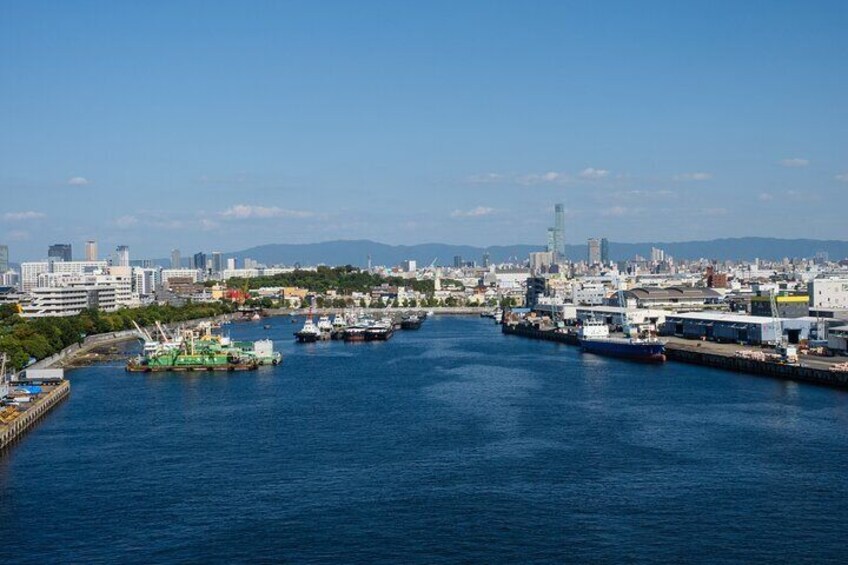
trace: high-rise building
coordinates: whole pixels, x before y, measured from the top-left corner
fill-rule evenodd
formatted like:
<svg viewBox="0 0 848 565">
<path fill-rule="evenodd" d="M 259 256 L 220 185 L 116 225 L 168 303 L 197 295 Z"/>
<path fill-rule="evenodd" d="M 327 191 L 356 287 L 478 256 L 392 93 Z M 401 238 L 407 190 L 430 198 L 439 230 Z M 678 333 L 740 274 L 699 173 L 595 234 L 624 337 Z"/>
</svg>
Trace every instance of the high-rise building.
<svg viewBox="0 0 848 565">
<path fill-rule="evenodd" d="M 601 253 L 600 240 L 593 238 L 589 238 L 587 244 L 588 249 L 587 258 L 589 265 L 595 265 L 601 263 Z"/>
<path fill-rule="evenodd" d="M 7 245 L 0 245 L 0 274 L 6 273 L 9 269 L 9 250 Z"/>
<path fill-rule="evenodd" d="M 600 243 L 600 253 L 601 263 L 606 265 L 610 263 L 609 242 L 607 238 L 601 238 Z"/>
<path fill-rule="evenodd" d="M 565 259 L 565 239 L 564 235 L 565 229 L 565 210 L 563 204 L 559 203 L 555 205 L 555 219 L 554 226 L 549 228 L 547 232 L 548 237 L 547 246 L 547 251 L 553 254 L 556 262 Z"/>
<path fill-rule="evenodd" d="M 59 260 L 68 262 L 72 260 L 72 251 L 71 244 L 54 244 L 48 247 L 48 259 Z"/>
<path fill-rule="evenodd" d="M 651 252 L 651 261 L 655 263 L 662 263 L 665 259 L 665 253 L 663 249 L 657 248 L 652 247 Z"/>
<path fill-rule="evenodd" d="M 117 266 L 122 267 L 130 267 L 129 247 L 126 245 L 119 245 L 116 249 L 116 260 Z"/>
<path fill-rule="evenodd" d="M 85 261 L 97 261 L 98 257 L 98 253 L 97 242 L 94 240 L 87 240 L 85 246 Z"/>
<path fill-rule="evenodd" d="M 224 265 L 223 256 L 221 252 L 212 252 L 211 257 L 211 270 L 213 274 L 220 275 L 224 269 Z"/>
<path fill-rule="evenodd" d="M 227 270 L 235 270 L 237 267 L 237 259 L 235 258 L 228 258 L 226 262 L 227 266 Z"/>
<path fill-rule="evenodd" d="M 173 249 L 171 252 L 171 269 L 179 269 L 181 266 L 181 257 L 179 249 Z"/>
<path fill-rule="evenodd" d="M 462 256 L 458 255 L 456 255 L 453 260 L 454 268 L 462 268 L 463 266 L 463 260 Z"/>
<path fill-rule="evenodd" d="M 490 264 L 490 254 L 488 251 L 484 251 L 482 255 L 482 266 L 485 268 L 489 268 Z"/>
<path fill-rule="evenodd" d="M 205 272 L 207 267 L 206 262 L 207 264 L 207 259 L 206 254 L 202 252 L 194 253 L 193 260 L 193 268 L 197 270 L 201 270 Z"/>
</svg>

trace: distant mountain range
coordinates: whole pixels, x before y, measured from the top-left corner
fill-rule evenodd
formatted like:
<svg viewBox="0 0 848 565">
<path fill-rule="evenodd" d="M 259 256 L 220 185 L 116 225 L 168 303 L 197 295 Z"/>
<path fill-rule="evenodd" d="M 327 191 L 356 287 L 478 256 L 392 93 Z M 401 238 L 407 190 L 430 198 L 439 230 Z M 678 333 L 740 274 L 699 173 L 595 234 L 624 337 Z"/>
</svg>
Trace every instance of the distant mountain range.
<svg viewBox="0 0 848 565">
<path fill-rule="evenodd" d="M 455 255 L 481 264 L 484 251 L 489 253 L 491 261 L 500 263 L 514 258 L 525 260 L 530 252 L 545 250 L 541 245 L 516 245 L 481 247 L 434 243 L 411 245 L 391 245 L 365 240 L 337 240 L 310 244 L 268 244 L 226 254 L 225 257 L 250 258 L 266 264 L 309 265 L 321 264 L 366 266 L 370 254 L 373 265 L 396 265 L 408 259 L 417 261 L 419 266 L 428 265 L 435 260 L 437 265 L 453 265 Z M 610 242 L 610 258 L 615 261 L 630 259 L 638 255 L 649 258 L 652 247 L 662 248 L 669 255 L 679 259 L 696 259 L 700 258 L 740 260 L 764 259 L 773 260 L 785 257 L 812 257 L 818 252 L 827 252 L 832 260 L 836 260 L 848 257 L 848 241 L 744 237 L 703 241 L 626 243 Z M 587 244 L 567 245 L 566 254 L 571 261 L 586 259 Z"/>
</svg>

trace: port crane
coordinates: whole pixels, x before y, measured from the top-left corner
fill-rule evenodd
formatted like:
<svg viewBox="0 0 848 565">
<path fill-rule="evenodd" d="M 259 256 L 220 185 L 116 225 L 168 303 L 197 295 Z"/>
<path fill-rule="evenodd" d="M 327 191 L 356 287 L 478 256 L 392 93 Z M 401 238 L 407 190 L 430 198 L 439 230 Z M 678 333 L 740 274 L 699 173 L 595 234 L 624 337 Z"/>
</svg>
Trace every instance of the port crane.
<svg viewBox="0 0 848 565">
<path fill-rule="evenodd" d="M 777 290 L 770 290 L 769 297 L 773 328 L 775 336 L 775 352 L 780 356 L 781 362 L 793 364 L 798 362 L 797 349 L 794 345 L 790 345 L 784 335 L 777 305 Z"/>
</svg>

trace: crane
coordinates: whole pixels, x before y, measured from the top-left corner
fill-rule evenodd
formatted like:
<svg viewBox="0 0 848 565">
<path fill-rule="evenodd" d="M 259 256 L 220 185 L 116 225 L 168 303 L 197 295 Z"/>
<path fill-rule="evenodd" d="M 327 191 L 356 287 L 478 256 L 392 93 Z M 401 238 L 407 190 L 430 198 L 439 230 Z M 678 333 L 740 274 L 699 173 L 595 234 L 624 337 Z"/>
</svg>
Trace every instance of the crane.
<svg viewBox="0 0 848 565">
<path fill-rule="evenodd" d="M 775 351 L 780 357 L 782 362 L 787 363 L 798 363 L 797 350 L 795 346 L 789 344 L 783 334 L 783 330 L 779 315 L 777 304 L 777 294 L 776 290 L 771 290 L 769 296 L 772 319 L 775 336 Z"/>
</svg>

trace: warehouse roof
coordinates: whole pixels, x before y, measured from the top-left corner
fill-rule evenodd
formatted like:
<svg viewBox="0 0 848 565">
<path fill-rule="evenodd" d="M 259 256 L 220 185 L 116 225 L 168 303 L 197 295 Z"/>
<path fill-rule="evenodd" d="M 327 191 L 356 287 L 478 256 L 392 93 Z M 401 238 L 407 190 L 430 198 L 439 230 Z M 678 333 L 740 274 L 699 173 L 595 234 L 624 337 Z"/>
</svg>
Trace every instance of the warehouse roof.
<svg viewBox="0 0 848 565">
<path fill-rule="evenodd" d="M 706 311 L 701 312 L 695 312 L 667 314 L 666 321 L 683 320 L 718 322 L 741 324 L 769 325 L 774 323 L 772 318 L 766 317 L 724 312 Z"/>
<path fill-rule="evenodd" d="M 638 287 L 625 292 L 638 299 L 670 300 L 689 299 L 705 299 L 720 298 L 721 294 L 713 289 L 698 287 Z"/>
</svg>

